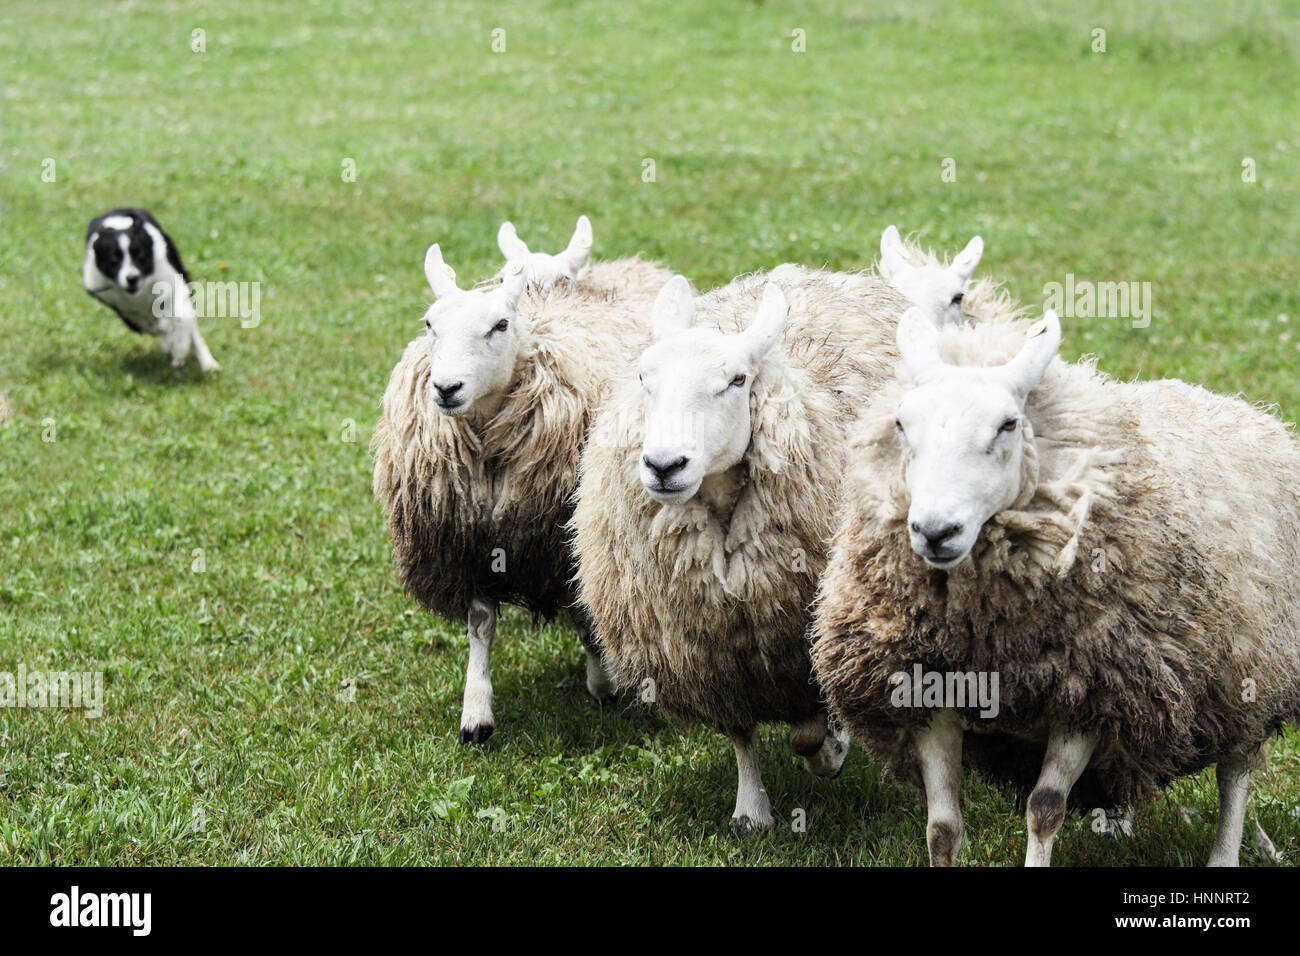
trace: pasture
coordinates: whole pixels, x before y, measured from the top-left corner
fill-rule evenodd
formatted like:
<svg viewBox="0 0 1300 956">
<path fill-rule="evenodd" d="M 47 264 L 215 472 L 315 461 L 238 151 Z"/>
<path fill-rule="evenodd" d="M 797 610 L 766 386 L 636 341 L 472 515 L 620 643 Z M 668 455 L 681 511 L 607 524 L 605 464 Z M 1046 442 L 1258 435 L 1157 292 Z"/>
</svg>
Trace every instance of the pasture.
<svg viewBox="0 0 1300 956">
<path fill-rule="evenodd" d="M 702 290 L 788 260 L 845 271 L 869 267 L 888 223 L 947 253 L 981 233 L 987 248 L 977 275 L 1003 278 L 1017 299 L 1040 309 L 1047 282 L 1149 282 L 1151 318 L 1063 316 L 1065 356 L 1092 354 L 1117 377 L 1179 377 L 1300 414 L 1300 9 L 1284 2 L 1115 4 L 1085 16 L 1061 2 L 708 3 L 393 3 L 104 3 L 1 3 L 0 279 L 0 669 L 103 671 L 104 712 L 0 708 L 0 862 L 23 864 L 920 864 L 926 860 L 924 802 L 855 749 L 837 781 L 806 775 L 777 727 L 762 735 L 764 775 L 778 821 L 805 823 L 737 841 L 728 827 L 736 774 L 731 744 L 705 728 L 675 726 L 627 701 L 601 709 L 585 695 L 581 646 L 568 626 L 505 614 L 493 654 L 497 732 L 482 748 L 457 745 L 466 638 L 464 623 L 434 620 L 400 592 L 370 482 L 369 436 L 389 374 L 430 299 L 420 263 L 435 240 L 463 280 L 497 270 L 496 227 L 509 217 L 534 248 L 562 248 L 580 212 L 592 217 L 597 259 L 639 252 L 684 273 Z M 196 280 L 259 284 L 259 321 L 200 320 L 222 372 L 180 371 L 80 288 L 85 225 L 93 215 L 124 204 L 150 207 L 175 239 Z M 1200 865 L 1213 841 L 1214 777 L 1184 779 L 1139 812 L 1131 840 L 1094 833 L 1088 816 L 1070 816 L 1056 844 L 1057 865 Z M 973 778 L 965 784 L 966 866 L 1022 862 L 1024 818 L 1008 793 Z M 1288 733 L 1256 780 L 1253 812 L 1291 864 L 1300 856 L 1300 735 Z M 1242 863 L 1265 863 L 1248 831 Z"/>
</svg>

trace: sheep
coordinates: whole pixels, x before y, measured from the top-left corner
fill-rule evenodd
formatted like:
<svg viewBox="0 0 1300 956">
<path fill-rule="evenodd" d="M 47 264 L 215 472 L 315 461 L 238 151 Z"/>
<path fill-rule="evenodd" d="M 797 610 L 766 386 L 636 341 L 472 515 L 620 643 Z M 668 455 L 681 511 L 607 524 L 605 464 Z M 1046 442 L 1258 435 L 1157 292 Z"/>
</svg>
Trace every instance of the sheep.
<svg viewBox="0 0 1300 956">
<path fill-rule="evenodd" d="M 895 225 L 889 225 L 881 235 L 879 270 L 894 288 L 931 318 L 936 325 L 961 322 L 965 316 L 979 316 L 978 312 L 971 313 L 965 302 L 967 294 L 978 291 L 978 295 L 971 295 L 972 302 L 992 296 L 997 297 L 998 289 L 985 283 L 977 283 L 977 289 L 967 289 L 970 278 L 982 257 L 983 243 L 981 236 L 974 236 L 950 264 L 941 263 L 932 253 L 928 253 L 911 243 L 904 243 Z"/>
<path fill-rule="evenodd" d="M 649 337 L 648 320 L 654 295 L 671 274 L 661 267 L 634 257 L 596 265 L 583 280 L 533 284 L 524 263 L 511 263 L 497 283 L 461 291 L 437 244 L 426 255 L 425 272 L 436 299 L 425 315 L 427 334 L 411 342 L 393 371 L 372 442 L 374 457 L 373 492 L 386 511 L 393 553 L 404 589 L 437 615 L 467 619 L 470 645 L 459 742 L 483 743 L 495 729 L 489 659 L 499 604 L 512 603 L 546 619 L 568 609 L 587 649 L 587 689 L 602 702 L 615 692 L 593 647 L 587 623 L 575 606 L 574 568 L 565 531 L 577 478 L 577 465 L 593 407 L 610 375 L 629 364 Z"/>
<path fill-rule="evenodd" d="M 653 307 L 654 343 L 600 408 L 584 456 L 573 520 L 580 593 L 616 681 L 671 717 L 709 723 L 731 738 L 739 774 L 732 828 L 737 832 L 774 825 L 770 802 L 763 788 L 752 735 L 760 722 L 789 723 L 793 748 L 815 774 L 834 776 L 846 757 L 845 741 L 827 722 L 817 685 L 811 680 L 808 637 L 809 610 L 833 525 L 846 428 L 897 361 L 892 332 L 907 303 L 875 275 L 830 274 L 789 264 L 742 278 L 695 301 L 680 277 L 666 286 Z"/>
<path fill-rule="evenodd" d="M 1052 311 L 1028 331 L 995 323 L 937 329 L 920 310 L 909 310 L 897 331 L 902 363 L 898 381 L 880 391 L 855 427 L 844 491 L 845 511 L 817 597 L 812 652 L 815 673 L 851 736 L 923 788 L 927 799 L 927 841 L 932 865 L 951 865 L 961 848 L 962 824 L 958 800 L 962 760 L 1026 792 L 1027 865 L 1048 865 L 1069 797 L 1078 795 L 1096 806 L 1135 804 L 1177 778 L 1216 763 L 1220 811 L 1210 865 L 1237 864 L 1250 771 L 1264 757 L 1269 736 L 1300 717 L 1300 452 L 1288 426 L 1257 407 L 1178 381 L 1116 383 L 1088 364 L 1059 360 L 1060 323 Z M 998 679 L 994 706 L 979 713 L 966 694 L 978 678 Z M 919 699 L 905 690 L 919 676 L 929 690 Z"/>
<path fill-rule="evenodd" d="M 528 247 L 518 236 L 514 225 L 509 221 L 503 222 L 498 232 L 498 247 L 507 261 L 498 275 L 502 277 L 513 264 L 522 263 L 528 271 L 529 282 L 541 286 L 548 286 L 563 279 L 576 282 L 593 246 L 593 231 L 588 217 L 584 215 L 578 219 L 574 234 L 565 250 L 555 255 L 530 251 Z"/>
</svg>

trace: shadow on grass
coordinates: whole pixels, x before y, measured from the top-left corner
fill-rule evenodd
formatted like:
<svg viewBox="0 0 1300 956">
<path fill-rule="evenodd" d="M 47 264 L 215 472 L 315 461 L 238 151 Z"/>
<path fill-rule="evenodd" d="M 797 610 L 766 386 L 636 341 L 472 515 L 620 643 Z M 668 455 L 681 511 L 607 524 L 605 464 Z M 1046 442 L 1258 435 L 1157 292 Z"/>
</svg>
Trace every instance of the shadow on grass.
<svg viewBox="0 0 1300 956">
<path fill-rule="evenodd" d="M 87 354 L 70 353 L 62 351 L 45 353 L 33 360 L 33 367 L 37 372 L 74 376 L 79 375 L 96 382 L 101 392 L 120 393 L 123 389 L 123 377 L 129 377 L 132 383 L 167 388 L 200 386 L 208 383 L 211 377 L 203 373 L 191 355 L 180 368 L 173 367 L 168 356 L 158 349 L 151 337 L 134 336 L 123 344 L 110 348 L 102 348 Z"/>
</svg>

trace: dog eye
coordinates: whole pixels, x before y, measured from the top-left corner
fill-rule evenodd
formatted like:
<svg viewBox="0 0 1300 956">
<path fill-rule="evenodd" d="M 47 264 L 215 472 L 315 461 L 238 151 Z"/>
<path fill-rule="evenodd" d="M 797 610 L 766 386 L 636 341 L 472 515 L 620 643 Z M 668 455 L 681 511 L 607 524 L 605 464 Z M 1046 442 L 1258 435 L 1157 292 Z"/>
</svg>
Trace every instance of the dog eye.
<svg viewBox="0 0 1300 956">
<path fill-rule="evenodd" d="M 747 376 L 742 373 L 735 376 L 729 383 L 731 387 L 740 387 L 747 381 Z"/>
<path fill-rule="evenodd" d="M 1019 423 L 1017 419 L 1012 418 L 1007 420 L 1001 425 L 1000 430 L 1002 432 L 1011 432 L 1015 431 Z"/>
</svg>

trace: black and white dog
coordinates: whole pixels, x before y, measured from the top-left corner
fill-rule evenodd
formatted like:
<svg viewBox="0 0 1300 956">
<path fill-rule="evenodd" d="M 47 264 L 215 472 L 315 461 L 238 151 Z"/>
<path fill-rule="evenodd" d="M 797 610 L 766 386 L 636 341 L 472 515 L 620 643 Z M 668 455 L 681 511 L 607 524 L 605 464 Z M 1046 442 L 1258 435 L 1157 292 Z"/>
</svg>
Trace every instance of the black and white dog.
<svg viewBox="0 0 1300 956">
<path fill-rule="evenodd" d="M 199 332 L 189 286 L 189 278 L 174 243 L 151 213 L 141 208 L 119 208 L 92 219 L 87 230 L 83 280 L 86 291 L 115 311 L 133 332 L 160 337 L 162 347 L 177 368 L 182 365 L 192 348 L 203 371 L 220 369 Z"/>
</svg>

